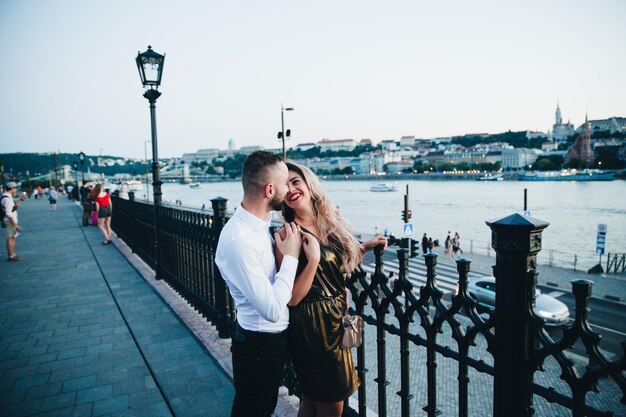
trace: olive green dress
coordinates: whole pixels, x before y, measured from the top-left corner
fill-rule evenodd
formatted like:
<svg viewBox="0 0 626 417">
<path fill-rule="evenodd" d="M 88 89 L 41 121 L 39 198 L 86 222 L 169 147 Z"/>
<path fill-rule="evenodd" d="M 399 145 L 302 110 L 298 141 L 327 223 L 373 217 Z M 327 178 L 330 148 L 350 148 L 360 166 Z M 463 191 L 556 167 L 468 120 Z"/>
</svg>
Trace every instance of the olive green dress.
<svg viewBox="0 0 626 417">
<path fill-rule="evenodd" d="M 351 349 L 343 349 L 340 344 L 342 332 L 341 319 L 344 315 L 346 299 L 345 290 L 345 278 L 340 268 L 341 259 L 329 246 L 325 246 L 320 242 L 321 255 L 315 278 L 307 295 L 296 307 L 290 307 L 290 322 L 288 334 L 288 350 L 296 371 L 299 384 L 303 394 L 313 401 L 324 402 L 337 402 L 345 400 L 355 392 L 360 383 L 354 367 Z M 298 274 L 306 263 L 306 256 L 302 253 L 299 261 Z M 328 297 L 318 279 L 322 279 L 332 296 Z"/>
</svg>

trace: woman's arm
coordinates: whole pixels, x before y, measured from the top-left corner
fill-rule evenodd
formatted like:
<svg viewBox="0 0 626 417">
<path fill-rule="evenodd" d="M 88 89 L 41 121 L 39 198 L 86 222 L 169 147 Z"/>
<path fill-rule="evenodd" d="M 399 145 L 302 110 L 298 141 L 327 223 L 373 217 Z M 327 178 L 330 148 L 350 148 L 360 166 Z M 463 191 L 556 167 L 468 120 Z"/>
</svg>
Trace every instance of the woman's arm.
<svg viewBox="0 0 626 417">
<path fill-rule="evenodd" d="M 383 236 L 375 236 L 375 237 L 361 244 L 361 252 L 363 256 L 367 251 L 368 251 L 372 249 L 377 246 L 382 245 L 383 245 L 385 249 L 387 246 L 387 238 Z"/>
<path fill-rule="evenodd" d="M 292 297 L 288 303 L 289 306 L 296 306 L 306 297 L 312 285 L 313 280 L 315 277 L 320 258 L 320 248 L 319 243 L 315 237 L 309 233 L 303 232 L 303 249 L 307 258 L 307 263 L 304 268 L 296 277 L 292 293 Z"/>
</svg>

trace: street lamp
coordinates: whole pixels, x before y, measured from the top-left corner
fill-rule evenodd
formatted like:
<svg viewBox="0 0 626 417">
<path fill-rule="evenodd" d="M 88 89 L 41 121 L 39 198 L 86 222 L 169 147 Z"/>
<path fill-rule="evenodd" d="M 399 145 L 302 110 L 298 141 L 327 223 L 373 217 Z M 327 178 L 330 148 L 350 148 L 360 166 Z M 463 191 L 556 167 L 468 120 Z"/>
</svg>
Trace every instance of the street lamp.
<svg viewBox="0 0 626 417">
<path fill-rule="evenodd" d="M 83 185 L 85 184 L 84 173 L 85 154 L 85 153 L 81 151 L 78 155 L 79 163 L 80 161 L 81 169 L 82 181 Z"/>
<path fill-rule="evenodd" d="M 155 234 L 154 239 L 155 261 L 155 275 L 158 280 L 162 278 L 160 268 L 159 231 L 159 209 L 162 203 L 161 180 L 160 182 L 156 121 L 156 100 L 162 95 L 158 90 L 161 80 L 165 56 L 157 53 L 152 50 L 150 45 L 146 51 L 137 55 L 136 62 L 142 84 L 146 90 L 143 96 L 150 102 L 152 152 L 153 160 L 152 164 L 153 178 L 154 210 L 154 220 Z"/>
<path fill-rule="evenodd" d="M 288 128 L 286 132 L 284 126 L 284 111 L 292 111 L 295 109 L 291 107 L 284 108 L 282 104 L 281 105 L 281 130 L 278 134 L 278 139 L 283 141 L 282 142 L 282 151 L 283 159 L 286 160 L 286 149 L 285 144 L 286 138 L 290 137 L 291 133 L 291 132 Z"/>
<path fill-rule="evenodd" d="M 149 140 L 145 140 L 144 143 L 144 148 L 145 168 L 145 172 L 146 196 L 147 202 L 149 203 L 150 201 L 148 187 L 149 189 L 148 183 L 149 185 L 148 174 L 148 164 L 147 151 L 146 144 L 151 142 Z"/>
</svg>

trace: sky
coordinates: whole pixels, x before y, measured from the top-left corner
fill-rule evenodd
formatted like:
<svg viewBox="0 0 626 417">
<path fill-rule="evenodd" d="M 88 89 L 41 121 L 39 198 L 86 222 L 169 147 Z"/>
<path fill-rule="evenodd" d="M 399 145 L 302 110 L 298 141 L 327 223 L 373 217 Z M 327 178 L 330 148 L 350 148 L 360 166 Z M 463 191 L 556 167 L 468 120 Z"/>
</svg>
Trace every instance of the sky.
<svg viewBox="0 0 626 417">
<path fill-rule="evenodd" d="M 280 148 L 277 132 L 281 129 L 281 105 L 295 109 L 285 113 L 285 127 L 293 131 L 287 147 L 323 139 L 370 139 L 375 143 L 408 135 L 430 138 L 467 134 L 527 130 L 548 131 L 554 122 L 558 101 L 565 121 L 570 120 L 577 127 L 588 118 L 626 117 L 626 24 L 625 0 L 432 1 L 284 1 L 280 0 L 250 1 L 73 0 L 0 0 L 0 152 L 76 152 L 142 158 L 151 136 L 149 106 L 143 92 L 134 58 L 149 46 L 166 55 L 160 96 L 156 108 L 159 157 L 174 157 L 203 148 L 225 148 L 232 137 L 236 147 L 260 145 L 266 148 Z"/>
</svg>

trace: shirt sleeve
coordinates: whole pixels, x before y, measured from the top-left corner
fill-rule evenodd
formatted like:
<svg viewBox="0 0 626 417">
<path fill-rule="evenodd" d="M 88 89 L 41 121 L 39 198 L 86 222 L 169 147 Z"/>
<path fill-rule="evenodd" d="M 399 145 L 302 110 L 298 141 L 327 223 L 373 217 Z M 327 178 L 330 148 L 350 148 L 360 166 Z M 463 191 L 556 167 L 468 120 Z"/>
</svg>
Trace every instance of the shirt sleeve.
<svg viewBox="0 0 626 417">
<path fill-rule="evenodd" d="M 227 251 L 229 259 L 221 258 L 218 266 L 222 273 L 243 295 L 251 304 L 261 317 L 271 322 L 277 322 L 280 318 L 280 314 L 291 298 L 298 260 L 292 256 L 286 255 L 283 260 L 280 271 L 277 272 L 273 284 L 267 277 L 259 261 L 261 257 L 256 248 L 251 244 L 242 240 L 238 240 L 231 243 Z"/>
</svg>

